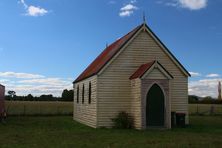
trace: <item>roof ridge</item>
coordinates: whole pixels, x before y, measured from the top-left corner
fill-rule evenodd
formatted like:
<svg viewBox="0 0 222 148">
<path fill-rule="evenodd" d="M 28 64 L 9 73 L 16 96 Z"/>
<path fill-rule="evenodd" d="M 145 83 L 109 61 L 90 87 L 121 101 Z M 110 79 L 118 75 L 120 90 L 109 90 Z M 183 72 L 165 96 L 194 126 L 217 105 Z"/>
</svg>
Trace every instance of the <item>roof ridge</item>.
<svg viewBox="0 0 222 148">
<path fill-rule="evenodd" d="M 98 55 L 94 61 L 81 73 L 73 83 L 75 83 L 90 77 L 98 73 L 119 51 L 134 35 L 142 26 L 143 28 L 143 24 L 142 24 L 138 26 L 131 31 L 126 34 L 122 37 L 118 39 L 111 44 L 102 51 L 100 55 Z"/>
<path fill-rule="evenodd" d="M 99 73 L 104 66 L 113 58 L 128 41 L 129 41 L 143 26 L 145 31 L 147 28 L 147 30 L 156 41 L 161 45 L 172 60 L 175 60 L 175 63 L 179 65 L 176 65 L 183 70 L 181 71 L 185 73 L 183 74 L 190 76 L 189 72 L 184 68 L 184 67 L 170 51 L 161 41 L 149 27 L 146 23 L 142 23 L 142 24 L 138 26 L 128 33 L 122 37 L 115 41 L 103 50 L 100 55 L 98 55 L 94 61 L 81 73 L 73 83 L 75 83 L 83 80 Z"/>
</svg>

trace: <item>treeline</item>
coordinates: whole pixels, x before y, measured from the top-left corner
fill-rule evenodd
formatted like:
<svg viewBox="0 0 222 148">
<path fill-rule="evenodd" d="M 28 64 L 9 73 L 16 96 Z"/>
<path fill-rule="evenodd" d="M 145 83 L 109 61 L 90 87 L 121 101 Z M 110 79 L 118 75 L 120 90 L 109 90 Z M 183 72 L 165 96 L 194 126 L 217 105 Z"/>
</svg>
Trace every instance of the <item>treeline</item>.
<svg viewBox="0 0 222 148">
<path fill-rule="evenodd" d="M 51 94 L 47 95 L 42 95 L 38 97 L 36 96 L 32 96 L 34 95 L 29 94 L 26 96 L 18 96 L 17 97 L 16 92 L 12 91 L 10 91 L 9 90 L 8 95 L 5 96 L 5 100 L 14 101 L 73 101 L 73 94 L 74 96 L 73 90 L 69 90 L 65 89 L 66 90 L 63 90 L 61 97 L 56 97 Z"/>
<path fill-rule="evenodd" d="M 189 95 L 189 104 L 222 104 L 222 100 L 219 100 L 215 98 L 209 97 L 211 96 L 204 97 L 200 97 L 193 95 Z"/>
</svg>

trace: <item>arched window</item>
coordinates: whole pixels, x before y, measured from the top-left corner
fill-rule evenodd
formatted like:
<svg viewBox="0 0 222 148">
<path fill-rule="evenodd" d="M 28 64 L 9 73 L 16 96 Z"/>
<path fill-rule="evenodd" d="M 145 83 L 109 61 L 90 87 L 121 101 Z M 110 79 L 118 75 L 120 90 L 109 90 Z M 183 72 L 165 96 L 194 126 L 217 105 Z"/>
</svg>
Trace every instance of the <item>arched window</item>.
<svg viewBox="0 0 222 148">
<path fill-rule="evenodd" d="M 84 104 L 84 93 L 85 91 L 84 88 L 85 90 L 84 85 L 83 83 L 82 90 L 82 104 Z"/>
<path fill-rule="evenodd" d="M 79 103 L 79 86 L 78 84 L 77 91 L 77 103 Z"/>
<path fill-rule="evenodd" d="M 89 94 L 88 99 L 88 103 L 91 104 L 91 82 L 89 82 L 89 92 L 88 96 Z"/>
</svg>

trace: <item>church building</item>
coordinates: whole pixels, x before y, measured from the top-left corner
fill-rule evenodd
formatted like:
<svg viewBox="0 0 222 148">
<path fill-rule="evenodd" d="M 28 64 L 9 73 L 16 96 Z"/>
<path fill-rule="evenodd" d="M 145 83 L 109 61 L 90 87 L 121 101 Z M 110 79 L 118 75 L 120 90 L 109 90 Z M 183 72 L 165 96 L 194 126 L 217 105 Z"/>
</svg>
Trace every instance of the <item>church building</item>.
<svg viewBox="0 0 222 148">
<path fill-rule="evenodd" d="M 116 117 L 120 112 L 124 111 L 130 114 L 134 120 L 134 127 L 137 129 L 143 129 L 155 127 L 170 129 L 171 127 L 171 112 L 182 113 L 186 114 L 186 124 L 189 124 L 188 107 L 188 78 L 190 75 L 184 67 L 161 41 L 151 30 L 146 23 L 143 23 L 118 40 L 113 43 L 104 50 L 77 78 L 73 83 L 74 85 L 74 112 L 73 117 L 76 121 L 95 128 L 106 127 L 112 127 L 113 123 L 111 119 Z"/>
</svg>

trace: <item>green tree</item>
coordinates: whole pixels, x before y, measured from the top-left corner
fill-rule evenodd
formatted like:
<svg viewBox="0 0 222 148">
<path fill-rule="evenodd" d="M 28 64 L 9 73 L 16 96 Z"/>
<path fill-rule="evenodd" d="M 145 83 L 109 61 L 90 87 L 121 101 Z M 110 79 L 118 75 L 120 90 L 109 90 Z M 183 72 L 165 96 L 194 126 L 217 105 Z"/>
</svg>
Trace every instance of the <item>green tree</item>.
<svg viewBox="0 0 222 148">
<path fill-rule="evenodd" d="M 42 95 L 39 97 L 39 101 L 55 101 L 55 99 L 52 94 L 48 94 L 50 95 Z"/>
<path fill-rule="evenodd" d="M 62 96 L 62 101 L 73 101 L 74 94 L 73 90 L 69 90 L 65 89 L 64 91 L 63 89 Z"/>
<path fill-rule="evenodd" d="M 14 91 L 8 91 L 8 95 L 12 98 L 16 95 L 16 92 Z"/>
<path fill-rule="evenodd" d="M 27 100 L 30 101 L 34 101 L 34 97 L 30 94 L 27 95 Z"/>
<path fill-rule="evenodd" d="M 194 103 L 198 103 L 199 100 L 197 96 L 191 95 L 189 95 L 188 98 L 189 98 L 189 102 L 190 104 Z"/>
</svg>

